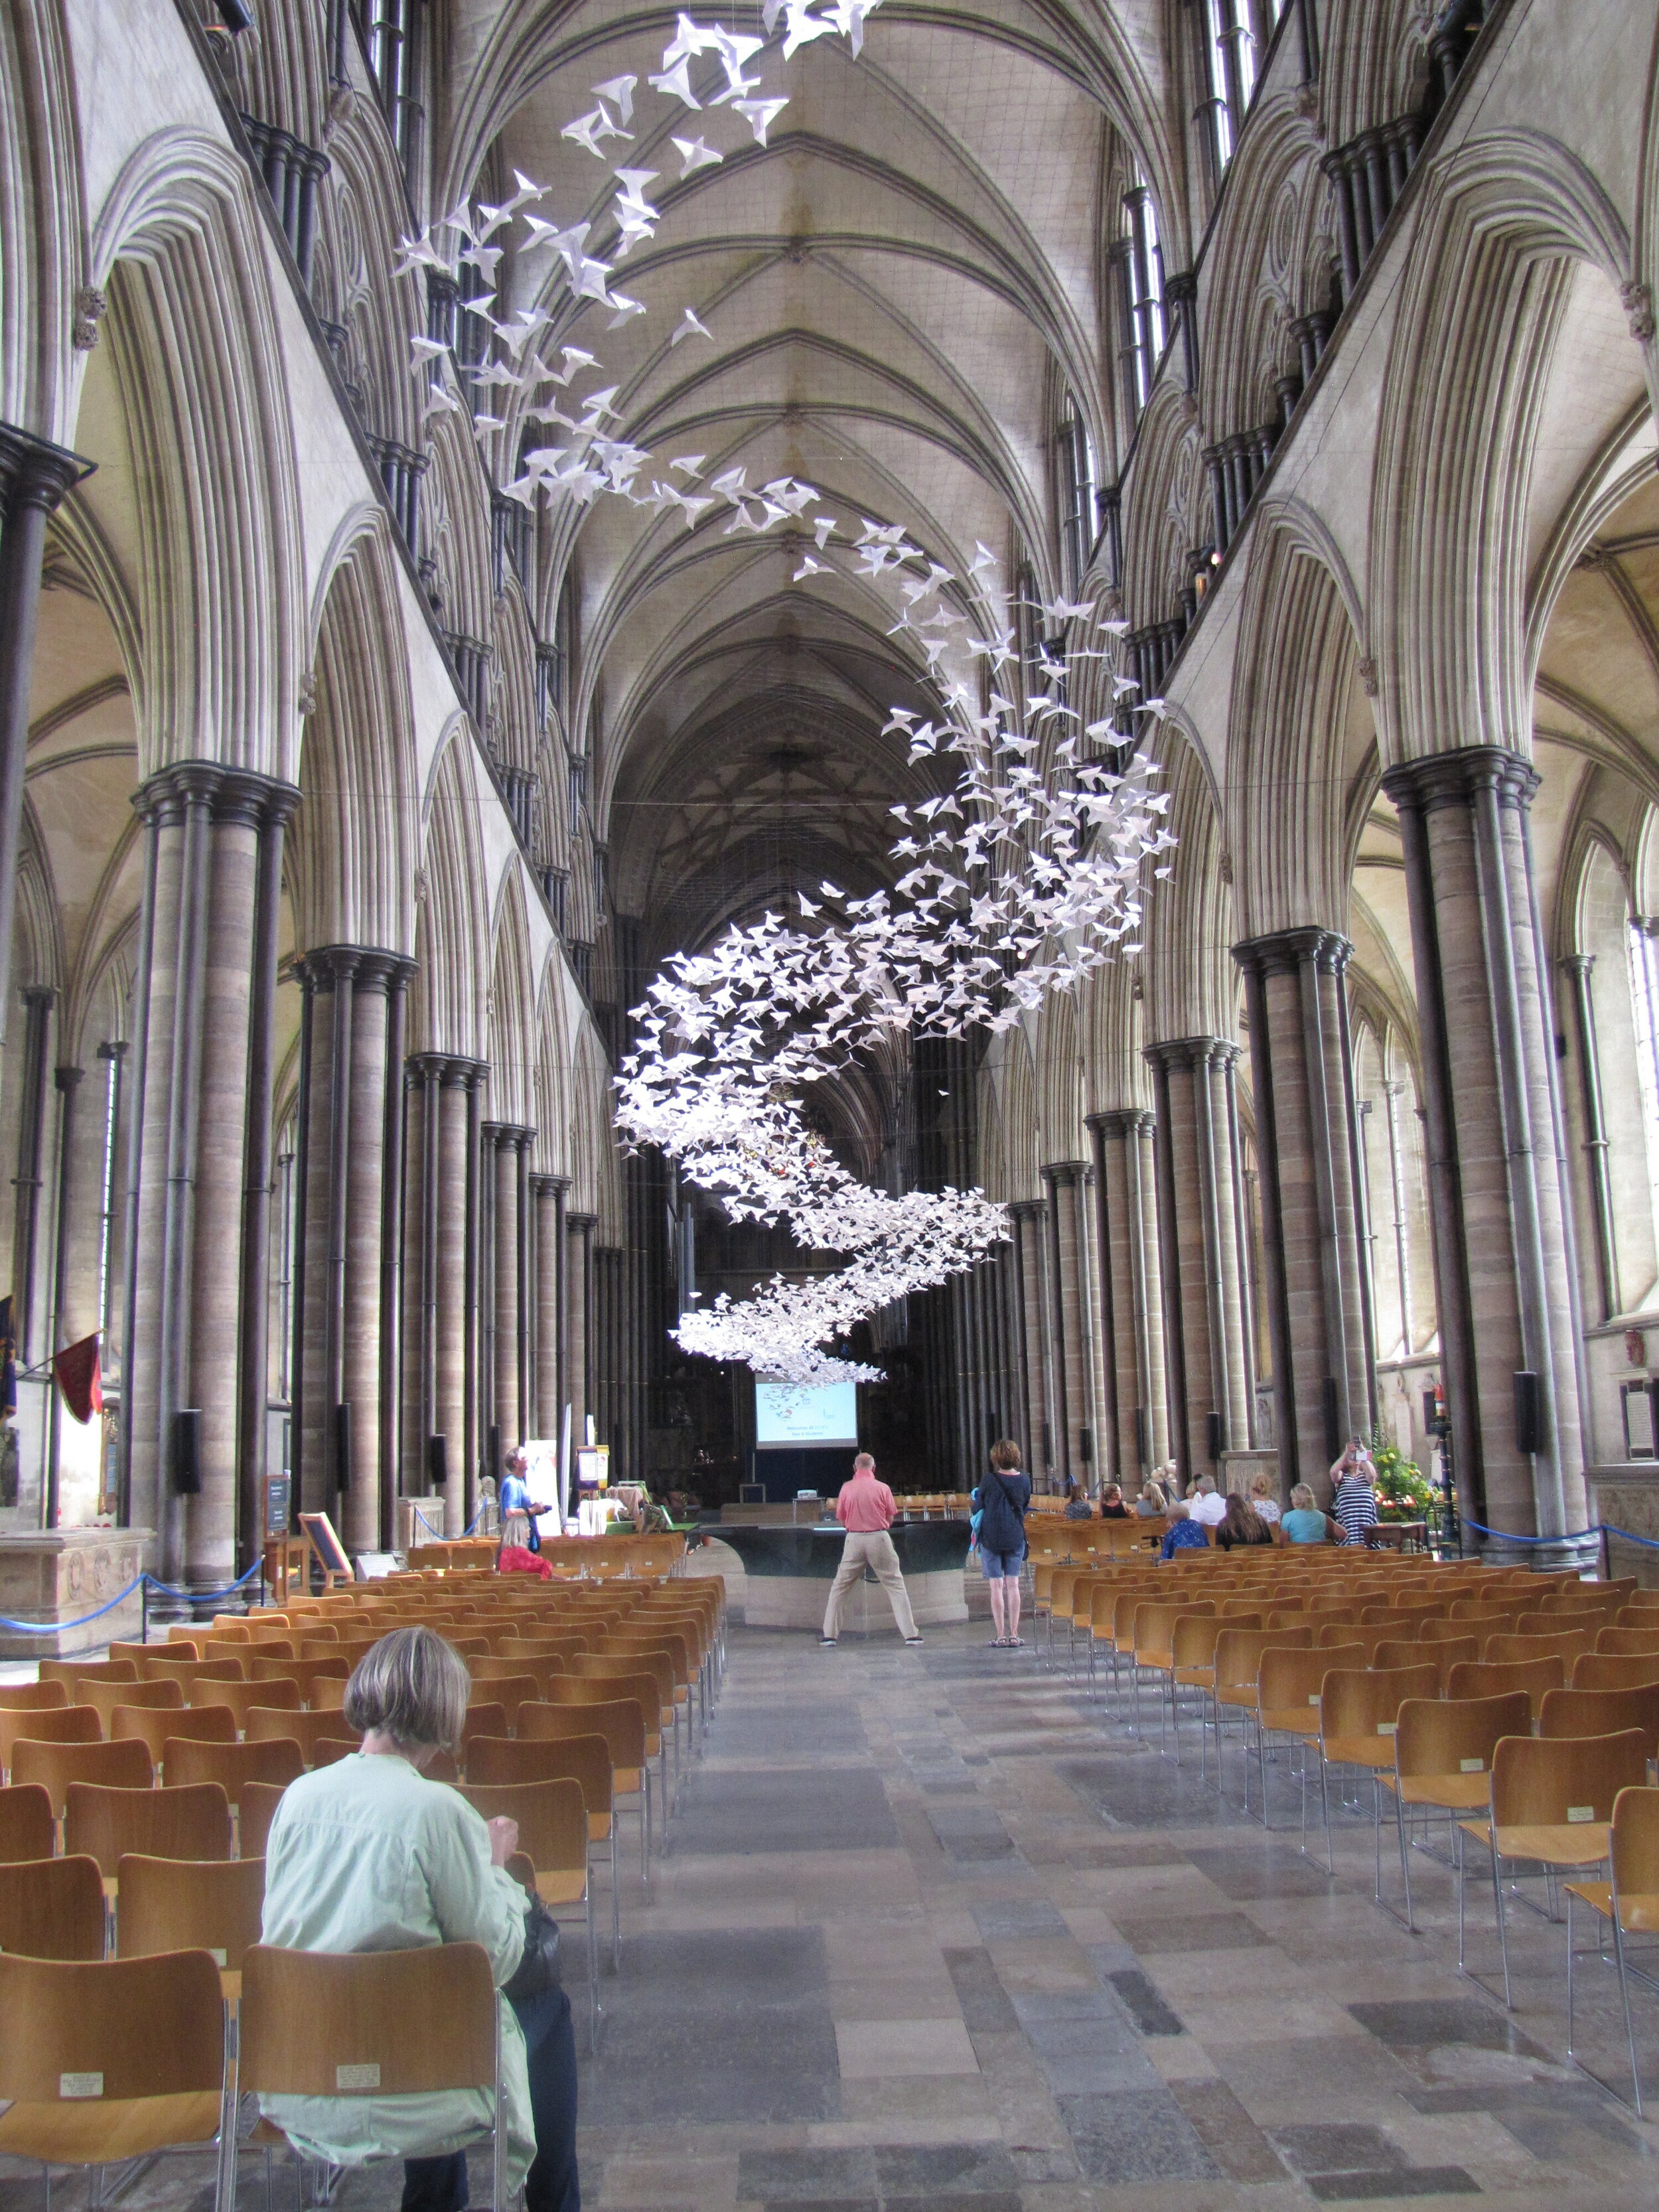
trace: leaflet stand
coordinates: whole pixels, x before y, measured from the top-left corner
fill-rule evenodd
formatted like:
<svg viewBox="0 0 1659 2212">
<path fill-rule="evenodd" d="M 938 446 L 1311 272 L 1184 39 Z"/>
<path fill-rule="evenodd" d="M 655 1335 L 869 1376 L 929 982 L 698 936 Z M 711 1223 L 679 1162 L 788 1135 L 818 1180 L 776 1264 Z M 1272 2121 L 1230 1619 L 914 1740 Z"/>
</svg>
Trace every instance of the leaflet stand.
<svg viewBox="0 0 1659 2212">
<path fill-rule="evenodd" d="M 301 1528 L 323 1577 L 324 1595 L 331 1591 L 337 1580 L 349 1583 L 354 1578 L 351 1565 L 327 1514 L 301 1514 Z"/>
</svg>

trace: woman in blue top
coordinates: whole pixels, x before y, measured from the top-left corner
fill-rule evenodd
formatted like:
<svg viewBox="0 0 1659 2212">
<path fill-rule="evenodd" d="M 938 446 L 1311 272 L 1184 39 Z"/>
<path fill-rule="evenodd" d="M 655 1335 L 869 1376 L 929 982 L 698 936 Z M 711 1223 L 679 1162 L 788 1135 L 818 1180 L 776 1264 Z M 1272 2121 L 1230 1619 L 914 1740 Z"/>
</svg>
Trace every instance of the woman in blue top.
<svg viewBox="0 0 1659 2212">
<path fill-rule="evenodd" d="M 518 1546 L 538 1553 L 541 1544 L 536 1519 L 551 1508 L 532 1500 L 526 1478 L 527 1459 L 522 1448 L 515 1448 L 507 1455 L 506 1468 L 500 1492 L 501 1547 Z"/>
<path fill-rule="evenodd" d="M 978 1537 L 981 1572 L 988 1585 L 995 1633 L 992 1648 L 1019 1647 L 1020 1575 L 1026 1547 L 1023 1523 L 1031 1495 L 1030 1481 L 1021 1471 L 1021 1455 L 1016 1443 L 1002 1439 L 990 1448 L 990 1473 L 973 1496 L 979 1512 Z"/>
<path fill-rule="evenodd" d="M 1345 1540 L 1344 1533 L 1327 1515 L 1317 1510 L 1310 1486 L 1298 1483 L 1291 1492 L 1291 1510 L 1284 1515 L 1280 1526 L 1286 1543 L 1300 1545 Z"/>
</svg>

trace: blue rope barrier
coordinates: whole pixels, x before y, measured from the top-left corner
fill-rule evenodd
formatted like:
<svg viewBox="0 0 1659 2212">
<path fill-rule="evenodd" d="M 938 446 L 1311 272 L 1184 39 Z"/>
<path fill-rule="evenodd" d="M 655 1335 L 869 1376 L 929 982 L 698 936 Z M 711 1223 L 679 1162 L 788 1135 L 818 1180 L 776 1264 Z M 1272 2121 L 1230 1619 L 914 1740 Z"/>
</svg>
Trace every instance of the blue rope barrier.
<svg viewBox="0 0 1659 2212">
<path fill-rule="evenodd" d="M 1563 1544 L 1610 1536 L 1647 1548 L 1659 1550 L 1659 1541 L 1622 1528 L 1615 1524 L 1600 1522 L 1580 1531 L 1568 1532 L 1558 1536 L 1528 1535 L 1492 1528 L 1464 1515 L 1462 1522 L 1462 1527 L 1506 1542 L 1530 1545 Z"/>
<path fill-rule="evenodd" d="M 148 1577 L 143 1572 L 114 1597 L 92 1613 L 76 1620 L 46 1623 L 29 1623 L 0 1616 L 0 1629 L 23 1634 L 55 1635 L 67 1629 L 77 1628 L 107 1613 L 143 1587 Z"/>
<path fill-rule="evenodd" d="M 164 1595 L 194 1603 L 210 1602 L 234 1595 L 261 1571 L 262 1562 L 257 1562 L 233 1583 L 219 1590 L 200 1591 L 180 1589 L 167 1585 L 147 1573 L 141 1577 L 149 1589 Z"/>
</svg>

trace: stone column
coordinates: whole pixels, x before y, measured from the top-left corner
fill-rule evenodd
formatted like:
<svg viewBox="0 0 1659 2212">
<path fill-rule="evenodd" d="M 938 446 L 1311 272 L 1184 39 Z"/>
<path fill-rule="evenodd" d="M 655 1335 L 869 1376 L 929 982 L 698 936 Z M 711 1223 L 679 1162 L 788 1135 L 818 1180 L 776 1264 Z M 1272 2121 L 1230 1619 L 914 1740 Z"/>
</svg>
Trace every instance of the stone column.
<svg viewBox="0 0 1659 2212">
<path fill-rule="evenodd" d="M 1139 1357 L 1141 1316 L 1133 1263 L 1133 1242 L 1126 1151 L 1133 1140 L 1128 1125 L 1142 1118 L 1136 1114 L 1116 1111 L 1087 1115 L 1093 1156 L 1105 1410 L 1107 1430 L 1099 1456 L 1103 1478 L 1128 1484 L 1146 1472 L 1146 1399 Z"/>
<path fill-rule="evenodd" d="M 1246 1288 L 1239 1269 L 1238 1213 L 1231 1075 L 1239 1048 L 1224 1039 L 1200 1036 L 1147 1046 L 1157 1098 L 1156 1141 L 1159 1229 L 1170 1449 L 1184 1487 L 1204 1471 L 1220 1478 L 1220 1455 L 1249 1444 Z"/>
<path fill-rule="evenodd" d="M 495 1352 L 495 1419 L 499 1425 L 503 1452 L 529 1434 L 527 1335 L 531 1293 L 526 1253 L 526 1220 L 521 1200 L 529 1148 L 535 1138 L 534 1129 L 501 1124 L 497 1128 L 495 1152 L 494 1271 Z"/>
<path fill-rule="evenodd" d="M 1045 1296 L 1046 1256 L 1043 1228 L 1048 1209 L 1042 1200 L 1018 1200 L 1009 1206 L 1014 1226 L 1017 1301 L 1021 1334 L 1024 1395 L 1023 1409 L 1026 1429 L 1024 1452 L 1026 1468 L 1034 1483 L 1053 1466 L 1055 1442 L 1049 1415 L 1048 1302 Z"/>
<path fill-rule="evenodd" d="M 1584 1527 L 1582 1337 L 1547 974 L 1533 876 L 1528 810 L 1540 778 L 1523 760 L 1500 747 L 1477 747 L 1401 763 L 1384 773 L 1384 787 L 1400 813 L 1417 979 L 1431 1218 L 1443 1354 L 1460 1503 L 1468 1516 L 1498 1531 L 1556 1538 Z M 1582 1547 L 1514 1547 L 1539 1566 L 1576 1559 Z"/>
<path fill-rule="evenodd" d="M 480 1124 L 477 1169 L 480 1215 L 477 1229 L 478 1313 L 477 1416 L 478 1471 L 500 1478 L 500 1466 L 490 1463 L 489 1438 L 492 1427 L 498 1427 L 501 1445 L 506 1447 L 510 1413 L 498 1409 L 511 1405 L 512 1370 L 509 1364 L 503 1389 L 496 1362 L 500 1295 L 495 1255 L 498 1165 L 501 1151 L 506 1150 L 507 1174 L 513 1176 L 510 1133 L 506 1125 L 486 1120 Z"/>
<path fill-rule="evenodd" d="M 466 1525 L 466 1455 L 471 1442 L 470 1315 L 465 1294 L 471 1248 L 469 1218 L 471 1127 L 481 1071 L 476 1062 L 445 1057 L 439 1082 L 434 1203 L 429 1216 L 433 1234 L 433 1432 L 444 1436 L 447 1477 L 444 1495 L 444 1534 L 459 1537 Z"/>
<path fill-rule="evenodd" d="M 37 1294 L 47 1108 L 51 1073 L 48 1034 L 58 994 L 54 986 L 36 984 L 24 987 L 25 1024 L 17 1139 L 12 1280 L 14 1287 L 13 1320 L 19 1367 L 30 1366 L 41 1356 L 46 1331 L 42 1326 L 45 1301 Z"/>
<path fill-rule="evenodd" d="M 1561 964 L 1569 979 L 1579 1049 L 1587 1176 L 1589 1184 L 1599 1294 L 1599 1321 L 1605 1322 L 1618 1310 L 1620 1281 L 1607 1138 L 1599 1060 L 1599 1045 L 1591 980 L 1595 956 L 1579 954 L 1567 957 Z"/>
<path fill-rule="evenodd" d="M 1045 1165 L 1040 1171 L 1048 1192 L 1048 1229 L 1059 1476 L 1063 1483 L 1074 1480 L 1085 1485 L 1089 1479 L 1082 1433 L 1089 1424 L 1088 1365 L 1085 1340 L 1084 1231 L 1079 1211 L 1085 1192 L 1086 1164 L 1074 1161 Z"/>
<path fill-rule="evenodd" d="M 528 1177 L 535 1222 L 534 1293 L 536 1320 L 533 1428 L 539 1437 L 558 1439 L 567 1397 L 566 1369 L 566 1200 L 571 1180 L 566 1176 L 539 1173 Z"/>
<path fill-rule="evenodd" d="M 565 1363 L 568 1396 L 572 1408 L 573 1462 L 569 1473 L 574 1492 L 574 1450 L 585 1439 L 586 1416 L 596 1413 L 593 1237 L 599 1222 L 596 1214 L 567 1210 L 566 1316 L 567 1320 Z"/>
<path fill-rule="evenodd" d="M 9 1016 L 17 862 L 24 792 L 34 640 L 48 518 L 70 488 L 91 471 L 92 463 L 18 428 L 0 422 L 0 1022 Z"/>
<path fill-rule="evenodd" d="M 61 1350 L 69 1341 L 64 1325 L 68 1289 L 76 1096 L 85 1072 L 78 1066 L 59 1065 L 54 1071 L 54 1083 L 59 1097 L 58 1137 L 58 1188 L 53 1218 L 53 1256 L 51 1328 L 48 1340 L 48 1351 Z M 49 1422 L 43 1526 L 50 1530 L 59 1523 L 59 1443 L 63 1408 L 60 1393 L 53 1388 L 49 1395 Z"/>
<path fill-rule="evenodd" d="M 270 1249 L 273 1162 L 271 1116 L 275 1057 L 275 1015 L 285 832 L 297 802 L 297 793 L 278 785 L 265 793 L 255 887 L 249 1001 L 246 1131 L 240 1255 L 240 1322 L 238 1361 L 238 1504 L 237 1573 L 244 1572 L 261 1554 L 264 1533 L 268 1390 Z"/>
<path fill-rule="evenodd" d="M 398 1537 L 396 1500 L 403 1486 L 399 1473 L 400 1399 L 404 1361 L 403 1230 L 405 1184 L 404 1066 L 408 993 L 415 963 L 400 957 L 389 963 L 382 1086 L 384 1119 L 380 1268 L 381 1350 L 378 1415 L 380 1472 L 378 1518 L 380 1549 L 393 1549 Z"/>
<path fill-rule="evenodd" d="M 291 787 L 210 762 L 185 762 L 160 772 L 134 798 L 149 834 L 139 936 L 126 1301 L 127 1316 L 122 1492 L 128 1516 L 155 1527 L 162 1577 L 205 1589 L 222 1586 L 236 1573 L 239 1443 L 244 1412 L 236 1387 L 242 1341 L 248 1087 L 254 1048 L 251 1017 L 262 849 L 272 815 L 294 803 Z M 192 1474 L 180 1414 L 194 1413 L 199 1466 Z"/>
<path fill-rule="evenodd" d="M 471 1526 L 477 1512 L 477 1482 L 483 1448 L 488 1371 L 483 1349 L 483 1243 L 485 1217 L 482 1102 L 489 1067 L 481 1062 L 468 1091 L 465 1158 L 464 1262 L 458 1279 L 463 1282 L 465 1304 L 463 1379 L 463 1455 L 459 1476 L 459 1534 Z M 447 1500 L 447 1526 L 450 1510 Z"/>
<path fill-rule="evenodd" d="M 308 1035 L 299 1111 L 305 1133 L 305 1167 L 298 1232 L 302 1289 L 297 1358 L 296 1464 L 300 1494 L 304 1509 L 340 1516 L 340 1492 L 349 1490 L 352 1469 L 343 1461 L 340 1407 L 346 1402 L 345 1364 L 348 1210 L 351 1192 L 357 1064 L 355 1037 L 357 972 L 366 956 L 362 947 L 333 945 L 316 949 L 295 963 L 304 995 Z"/>
<path fill-rule="evenodd" d="M 1328 1495 L 1328 1468 L 1352 1435 L 1369 1435 L 1376 1425 L 1374 1347 L 1362 1213 L 1358 1136 L 1346 1014 L 1345 973 L 1352 947 L 1334 933 L 1310 927 L 1247 940 L 1232 948 L 1243 975 L 1249 1012 L 1267 1288 L 1282 1495 L 1300 1480 Z"/>
<path fill-rule="evenodd" d="M 410 1057 L 404 1066 L 404 1108 L 403 1230 L 403 1357 L 401 1371 L 402 1492 L 412 1495 L 428 1495 L 431 1465 L 430 1438 L 437 1431 L 438 1267 L 437 1237 L 441 1085 L 447 1061 L 442 1054 L 425 1054 Z"/>
</svg>

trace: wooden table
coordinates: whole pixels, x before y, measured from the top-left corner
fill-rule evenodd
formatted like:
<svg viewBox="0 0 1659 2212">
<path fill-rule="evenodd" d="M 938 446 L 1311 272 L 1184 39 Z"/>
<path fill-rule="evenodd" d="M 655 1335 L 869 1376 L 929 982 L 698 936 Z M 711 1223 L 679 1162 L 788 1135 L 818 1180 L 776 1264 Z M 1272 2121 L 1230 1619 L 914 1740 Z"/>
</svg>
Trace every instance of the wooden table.
<svg viewBox="0 0 1659 2212">
<path fill-rule="evenodd" d="M 264 1577 L 268 1595 L 279 1605 L 287 1602 L 291 1579 L 298 1583 L 301 1594 L 307 1592 L 309 1547 L 305 1536 L 267 1535 L 264 1549 Z"/>
</svg>

